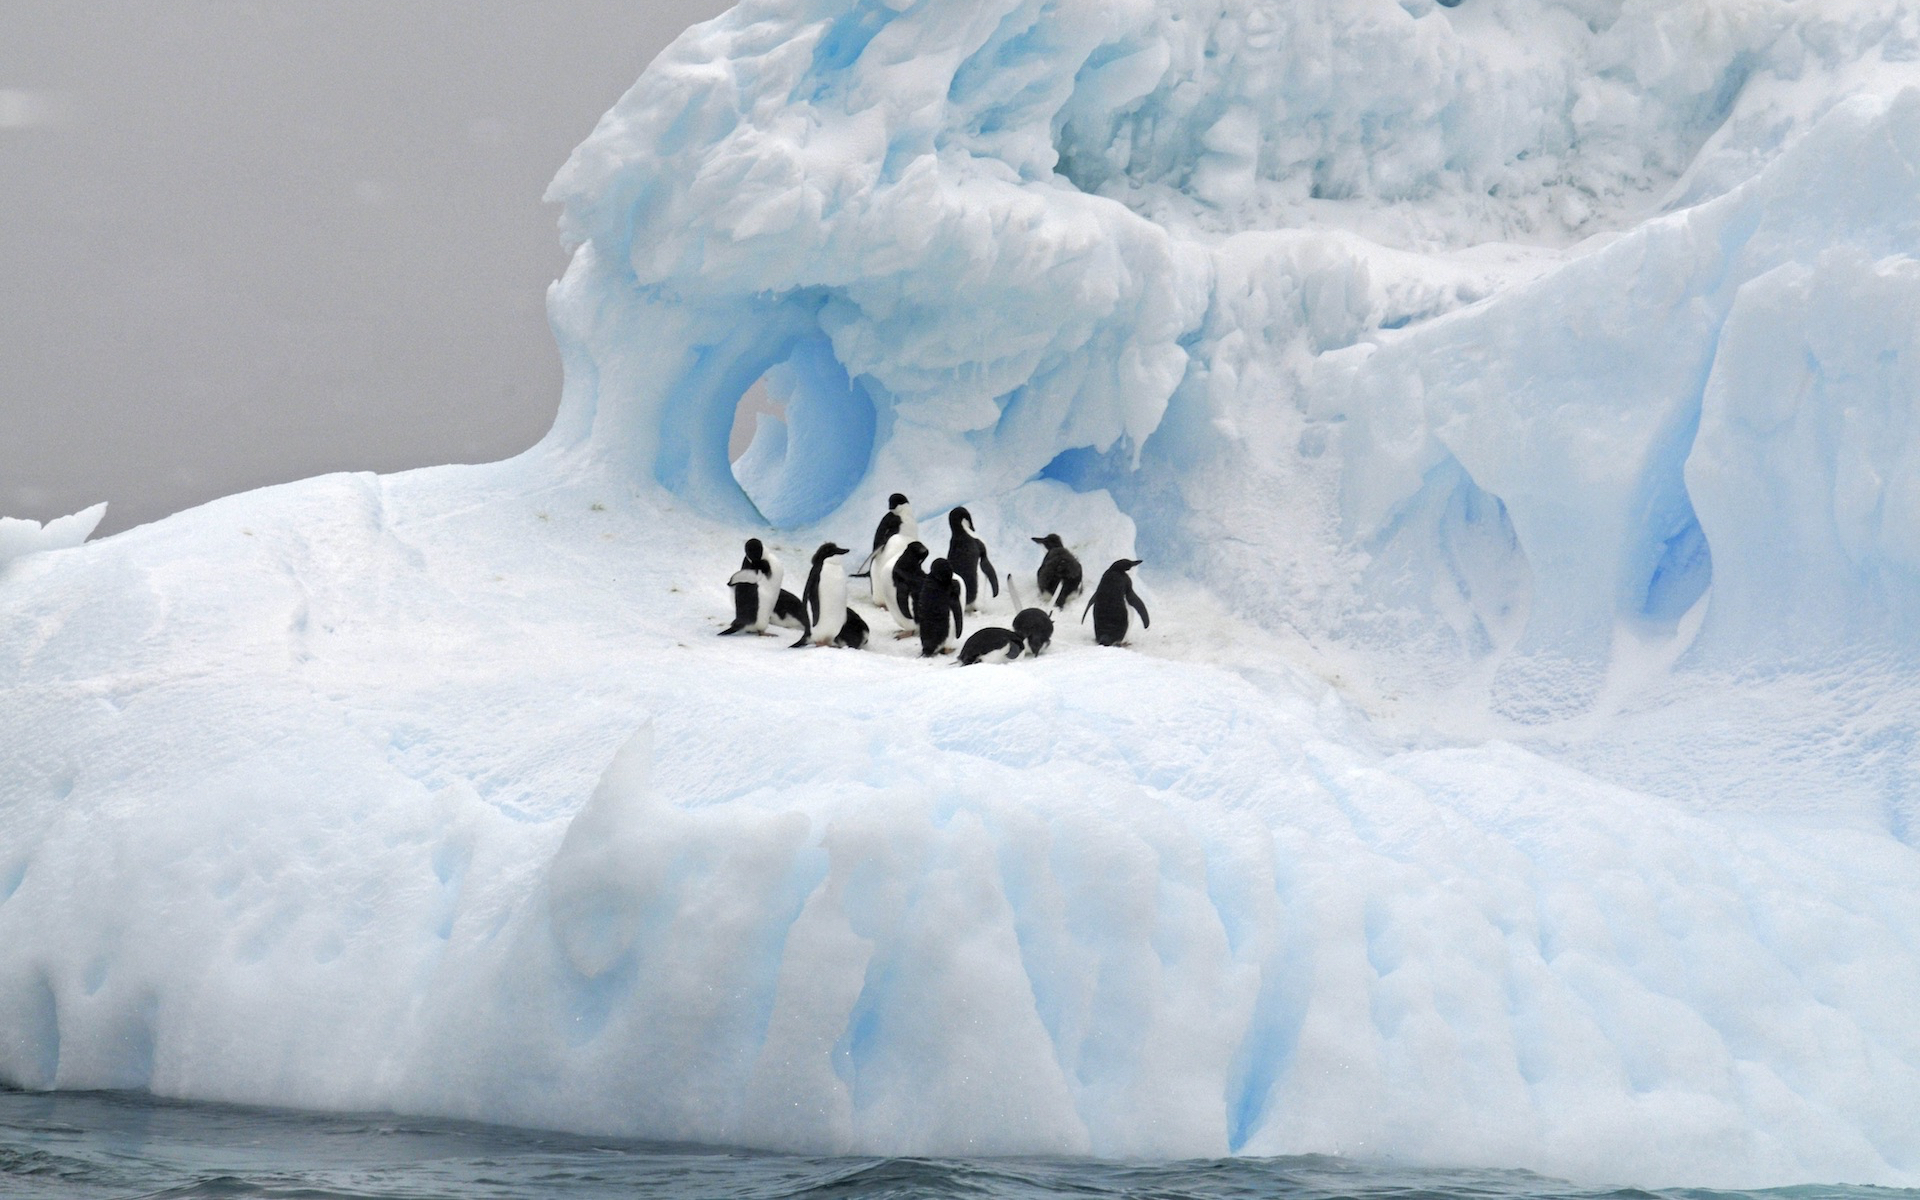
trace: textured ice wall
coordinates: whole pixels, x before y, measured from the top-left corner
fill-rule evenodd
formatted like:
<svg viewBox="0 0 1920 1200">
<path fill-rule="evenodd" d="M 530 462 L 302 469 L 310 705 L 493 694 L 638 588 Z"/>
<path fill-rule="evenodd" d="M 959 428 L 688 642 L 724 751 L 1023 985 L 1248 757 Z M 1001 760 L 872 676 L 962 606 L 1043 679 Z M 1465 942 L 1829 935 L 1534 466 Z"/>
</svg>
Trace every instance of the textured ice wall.
<svg viewBox="0 0 1920 1200">
<path fill-rule="evenodd" d="M 551 300 L 569 379 L 554 439 L 651 477 L 710 514 L 800 528 L 911 483 L 923 511 L 999 498 L 1040 477 L 1114 491 L 1149 531 L 1148 554 L 1206 577 L 1264 620 L 1460 660 L 1512 652 L 1494 692 L 1552 692 L 1539 717 L 1580 710 L 1603 680 L 1617 622 L 1671 632 L 1712 580 L 1712 532 L 1698 523 L 1684 472 L 1717 342 L 1738 286 L 1769 269 L 1841 248 L 1876 259 L 1911 245 L 1914 204 L 1901 156 L 1911 106 L 1880 112 L 1920 37 L 1910 4 L 1568 3 L 1495 0 L 1445 10 L 1424 0 L 1267 4 L 761 2 L 688 33 L 606 117 L 552 185 L 577 261 Z M 769 368 L 792 385 L 796 408 L 737 471 L 724 453 L 736 398 Z M 1245 521 L 1297 529 L 1215 561 Z M 1664 205 L 1677 210 L 1595 253 L 1574 239 L 1629 228 Z M 1738 646 L 1722 620 L 1714 638 L 1729 653 L 1774 654 L 1778 644 Z"/>
<path fill-rule="evenodd" d="M 1471 601 L 1485 606 L 1526 601 L 1531 613 L 1513 667 L 1544 656 L 1603 665 L 1617 621 L 1669 629 L 1712 587 L 1701 652 L 1722 659 L 1785 661 L 1871 637 L 1884 644 L 1905 641 L 1915 609 L 1904 465 L 1914 455 L 1912 364 L 1920 349 L 1908 292 L 1920 225 L 1920 90 L 1891 101 L 1862 100 L 1831 113 L 1813 133 L 1731 195 L 1647 224 L 1540 280 L 1402 336 L 1320 359 L 1309 413 L 1344 449 L 1343 520 L 1355 539 L 1391 542 L 1415 513 L 1452 502 L 1462 488 L 1498 499 L 1526 568 L 1526 597 L 1475 588 Z"/>
</svg>

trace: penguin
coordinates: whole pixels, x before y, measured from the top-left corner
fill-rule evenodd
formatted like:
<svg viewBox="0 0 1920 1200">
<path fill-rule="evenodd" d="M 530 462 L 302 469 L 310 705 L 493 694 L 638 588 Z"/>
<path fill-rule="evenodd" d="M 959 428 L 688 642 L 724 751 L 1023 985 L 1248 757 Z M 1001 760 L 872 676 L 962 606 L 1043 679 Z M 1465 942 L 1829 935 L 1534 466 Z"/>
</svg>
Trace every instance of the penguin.
<svg viewBox="0 0 1920 1200">
<path fill-rule="evenodd" d="M 1052 607 L 1057 610 L 1064 608 L 1070 598 L 1081 590 L 1083 579 L 1083 570 L 1077 558 L 1066 548 L 1057 534 L 1051 534 L 1030 539 L 1046 548 L 1046 552 L 1036 575 L 1038 587 Z"/>
<path fill-rule="evenodd" d="M 1128 632 L 1129 621 L 1127 609 L 1130 604 L 1139 614 L 1144 627 L 1150 627 L 1150 618 L 1146 607 L 1134 592 L 1129 574 L 1130 569 L 1141 564 L 1143 560 L 1116 559 L 1104 573 L 1082 616 L 1084 624 L 1088 610 L 1093 612 L 1096 641 L 1104 647 L 1123 644 Z"/>
<path fill-rule="evenodd" d="M 832 559 L 850 552 L 829 541 L 821 544 L 812 557 L 811 568 L 803 595 L 806 625 L 800 639 L 793 644 L 793 649 L 812 643 L 825 646 L 838 643 L 848 616 L 846 578 L 843 567 Z"/>
<path fill-rule="evenodd" d="M 995 627 L 979 629 L 968 637 L 959 654 L 958 663 L 963 666 L 981 662 L 1007 662 L 1019 658 L 1025 646 L 1024 637 L 1016 631 Z"/>
<path fill-rule="evenodd" d="M 1028 655 L 1038 657 L 1049 645 L 1054 627 L 1052 619 L 1040 608 L 1027 608 L 1020 611 L 1011 622 L 1013 630 L 1024 638 Z"/>
<path fill-rule="evenodd" d="M 965 606 L 969 612 L 975 608 L 978 587 L 977 576 L 983 572 L 995 597 L 999 596 L 999 580 L 984 545 L 974 532 L 970 513 L 963 507 L 956 507 L 947 514 L 950 531 L 950 546 L 947 558 L 956 578 L 964 584 Z"/>
<path fill-rule="evenodd" d="M 869 566 L 871 596 L 874 604 L 891 612 L 895 610 L 896 603 L 891 574 L 892 569 L 905 549 L 916 540 L 903 532 L 895 532 L 872 559 Z"/>
<path fill-rule="evenodd" d="M 766 625 L 772 621 L 782 593 L 784 566 L 777 556 L 769 551 L 764 553 L 763 560 L 767 569 L 767 577 L 762 582 L 759 589 L 759 610 L 758 615 L 759 631 L 764 632 Z"/>
<path fill-rule="evenodd" d="M 909 544 L 895 561 L 891 569 L 892 589 L 896 604 L 889 610 L 902 631 L 898 636 L 905 637 L 918 630 L 914 606 L 926 576 L 924 565 L 930 552 L 923 542 L 916 541 Z"/>
<path fill-rule="evenodd" d="M 918 527 L 910 503 L 904 494 L 895 492 L 889 498 L 889 511 L 881 519 L 876 528 L 871 551 L 867 559 L 852 577 L 869 577 L 881 550 L 895 534 L 904 532 L 909 542 L 918 539 Z"/>
<path fill-rule="evenodd" d="M 856 610 L 850 607 L 845 610 L 845 621 L 834 641 L 836 645 L 853 649 L 862 649 L 868 640 L 869 626 Z"/>
<path fill-rule="evenodd" d="M 741 568 L 727 582 L 734 592 L 735 612 L 733 623 L 719 633 L 721 637 L 744 631 L 762 634 L 773 609 L 773 598 L 778 594 L 778 566 L 764 555 L 762 543 L 757 538 L 746 540 Z"/>
<path fill-rule="evenodd" d="M 963 605 L 960 585 L 946 559 L 940 558 L 933 561 L 914 603 L 914 610 L 919 632 L 923 657 L 932 657 L 946 648 L 951 639 L 963 632 Z"/>
<path fill-rule="evenodd" d="M 787 629 L 804 630 L 808 623 L 803 601 L 792 592 L 782 589 L 779 594 L 770 623 Z"/>
</svg>

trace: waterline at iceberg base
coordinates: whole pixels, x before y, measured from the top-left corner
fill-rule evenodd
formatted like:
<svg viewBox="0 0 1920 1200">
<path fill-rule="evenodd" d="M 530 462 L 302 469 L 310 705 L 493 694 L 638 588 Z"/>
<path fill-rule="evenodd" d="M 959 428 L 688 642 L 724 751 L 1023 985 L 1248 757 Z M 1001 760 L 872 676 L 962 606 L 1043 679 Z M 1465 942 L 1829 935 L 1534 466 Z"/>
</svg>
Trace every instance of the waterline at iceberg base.
<svg viewBox="0 0 1920 1200">
<path fill-rule="evenodd" d="M 1587 1181 L 1685 1185 L 1920 1184 L 1920 663 L 1920 89 L 1920 9 L 1909 3 L 1323 0 L 1313 3 L 761 0 L 686 33 L 599 124 L 552 185 L 575 259 L 548 299 L 567 382 L 553 432 L 507 463 L 316 479 L 232 497 L 93 544 L 20 553 L 0 579 L 0 1082 L 321 1109 L 387 1110 L 598 1133 L 824 1153 L 1166 1157 L 1332 1153 L 1369 1161 L 1524 1168 Z M 796 589 L 815 544 L 862 545 L 892 490 L 909 492 L 930 534 L 957 503 L 1029 599 L 1039 533 L 1060 532 L 1091 568 L 1133 556 L 1154 624 L 1107 650 L 1068 611 L 1048 655 L 995 668 L 920 662 L 884 632 L 862 653 L 717 637 L 744 537 L 764 537 Z M 727 453 L 737 402 L 760 379 L 781 398 L 737 463 Z M 1003 624 L 1010 591 L 969 620 Z"/>
</svg>

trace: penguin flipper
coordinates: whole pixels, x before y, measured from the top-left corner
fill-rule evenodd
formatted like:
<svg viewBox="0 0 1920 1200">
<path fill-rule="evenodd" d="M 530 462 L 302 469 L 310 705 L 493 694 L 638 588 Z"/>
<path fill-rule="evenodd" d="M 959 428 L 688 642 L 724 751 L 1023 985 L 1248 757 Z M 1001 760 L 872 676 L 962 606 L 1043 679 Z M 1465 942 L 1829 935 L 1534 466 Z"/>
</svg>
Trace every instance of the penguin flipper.
<svg viewBox="0 0 1920 1200">
<path fill-rule="evenodd" d="M 980 566 L 990 584 L 993 596 L 997 598 L 1000 593 L 1000 586 L 997 574 L 983 546 L 980 555 Z"/>
<path fill-rule="evenodd" d="M 1086 620 L 1087 615 L 1095 601 L 1091 597 L 1083 611 L 1082 617 L 1080 623 L 1084 625 Z"/>
<path fill-rule="evenodd" d="M 1130 586 L 1127 593 L 1127 600 L 1131 607 L 1139 614 L 1144 628 L 1150 627 L 1150 618 L 1147 608 Z"/>
</svg>

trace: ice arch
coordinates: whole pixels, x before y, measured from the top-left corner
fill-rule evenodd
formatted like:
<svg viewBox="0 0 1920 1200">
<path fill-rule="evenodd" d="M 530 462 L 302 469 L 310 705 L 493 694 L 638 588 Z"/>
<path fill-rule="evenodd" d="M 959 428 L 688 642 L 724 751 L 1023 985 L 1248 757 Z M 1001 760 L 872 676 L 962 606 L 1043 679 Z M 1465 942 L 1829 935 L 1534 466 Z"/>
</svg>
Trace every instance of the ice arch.
<svg viewBox="0 0 1920 1200">
<path fill-rule="evenodd" d="M 768 523 L 781 529 L 809 525 L 834 511 L 866 474 L 874 445 L 877 420 L 876 408 L 863 385 L 849 378 L 823 335 L 797 339 L 790 354 L 760 376 L 784 410 L 784 415 L 761 414 L 752 442 L 732 467 L 736 481 Z"/>
<path fill-rule="evenodd" d="M 787 304 L 745 313 L 714 336 L 701 337 L 676 360 L 677 369 L 660 387 L 670 400 L 655 410 L 659 430 L 653 446 L 654 476 L 664 487 L 704 509 L 788 529 L 811 524 L 836 510 L 868 473 L 880 427 L 880 410 L 867 383 L 850 376 L 806 304 Z M 754 440 L 736 462 L 728 452 L 739 401 L 752 386 L 762 381 L 778 393 L 785 416 L 764 414 Z"/>
</svg>

